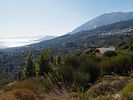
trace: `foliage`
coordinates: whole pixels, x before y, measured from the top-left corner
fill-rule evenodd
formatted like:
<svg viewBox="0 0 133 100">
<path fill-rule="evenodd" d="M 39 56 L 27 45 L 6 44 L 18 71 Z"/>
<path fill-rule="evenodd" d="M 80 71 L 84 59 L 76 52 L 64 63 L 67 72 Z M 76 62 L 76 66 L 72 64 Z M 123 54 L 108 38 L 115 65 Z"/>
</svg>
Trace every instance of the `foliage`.
<svg viewBox="0 0 133 100">
<path fill-rule="evenodd" d="M 123 96 L 128 97 L 130 92 L 133 92 L 133 80 L 131 80 L 123 89 L 121 92 Z"/>
<path fill-rule="evenodd" d="M 0 94 L 0 99 L 3 100 L 38 100 L 37 96 L 30 90 L 28 89 L 16 89 L 14 90 L 9 92 L 3 93 Z"/>
<path fill-rule="evenodd" d="M 0 65 L 0 88 L 2 88 L 6 83 L 7 82 L 6 77 L 7 77 L 3 71 L 4 70 Z"/>
<path fill-rule="evenodd" d="M 89 100 L 89 98 L 85 93 L 84 91 L 77 91 L 77 97 L 73 100 Z"/>
<path fill-rule="evenodd" d="M 73 55 L 71 55 L 63 57 L 61 55 L 57 55 L 54 59 L 51 49 L 45 49 L 40 55 L 36 62 L 33 63 L 33 65 L 35 64 L 36 66 L 36 70 L 39 75 L 44 77 L 46 78 L 45 83 L 44 82 L 46 88 L 49 90 L 49 88 L 53 88 L 53 85 L 56 84 L 59 86 L 61 86 L 57 83 L 69 84 L 73 85 L 79 88 L 89 89 L 90 85 L 91 84 L 98 80 L 102 75 L 107 74 L 113 74 L 113 73 L 121 75 L 128 75 L 129 73 L 129 71 L 133 70 L 133 55 L 131 54 L 122 54 L 124 55 L 119 54 L 115 55 L 117 53 L 113 51 L 110 51 L 105 54 L 107 54 L 106 56 L 90 55 L 89 56 L 85 54 Z M 32 59 L 31 55 L 27 57 L 29 58 Z M 30 61 L 32 61 L 31 59 Z"/>
<path fill-rule="evenodd" d="M 98 67 L 98 62 L 95 61 L 99 60 L 94 57 L 86 56 L 84 55 L 80 56 L 74 55 L 72 56 L 71 56 L 64 58 L 63 65 L 62 65 L 58 68 L 57 72 L 62 76 L 63 80 L 74 83 L 76 85 L 80 87 L 83 87 L 84 88 L 88 86 L 89 88 L 89 83 L 91 83 L 95 82 L 98 78 L 99 77 L 101 76 L 101 69 L 99 65 Z"/>
<path fill-rule="evenodd" d="M 32 91 L 37 94 L 38 94 L 38 90 L 42 89 L 43 87 L 43 81 L 39 78 L 27 78 L 27 79 L 20 81 L 18 81 L 8 85 L 6 88 L 6 90 L 10 90 L 21 89 L 28 89 Z"/>
<path fill-rule="evenodd" d="M 28 55 L 28 56 L 25 63 L 24 75 L 27 77 L 30 77 L 35 76 L 35 66 L 33 62 L 32 54 L 31 51 Z"/>
<path fill-rule="evenodd" d="M 117 55 L 116 51 L 107 51 L 105 52 L 104 52 L 103 56 L 108 57 L 117 56 Z"/>
<path fill-rule="evenodd" d="M 122 42 L 117 45 L 117 49 L 125 51 L 132 52 L 133 50 L 133 37 L 128 38 L 125 42 Z"/>
<path fill-rule="evenodd" d="M 60 54 L 58 54 L 56 58 L 56 66 L 63 64 L 62 63 L 62 58 Z"/>
<path fill-rule="evenodd" d="M 53 59 L 51 52 L 51 50 L 49 49 L 45 49 L 41 54 L 39 58 L 38 59 L 37 66 L 38 64 L 37 68 L 38 66 L 38 74 L 40 75 L 44 75 L 46 73 L 50 72 L 52 68 L 51 69 L 52 65 Z"/>
<path fill-rule="evenodd" d="M 114 56 L 110 58 L 103 58 L 103 60 L 101 62 L 101 66 L 103 70 L 103 72 L 108 74 L 115 73 L 121 75 L 128 75 L 129 71 L 131 71 L 133 68 L 133 58 L 132 60 L 133 56 L 132 54 L 122 54 L 124 55 L 120 55 Z"/>
</svg>

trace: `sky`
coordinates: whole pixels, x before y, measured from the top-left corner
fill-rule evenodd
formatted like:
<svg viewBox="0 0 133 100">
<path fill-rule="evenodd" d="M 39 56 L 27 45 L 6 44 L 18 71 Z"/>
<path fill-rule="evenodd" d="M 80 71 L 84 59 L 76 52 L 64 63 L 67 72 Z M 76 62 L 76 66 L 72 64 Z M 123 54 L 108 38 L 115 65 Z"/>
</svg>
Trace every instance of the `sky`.
<svg viewBox="0 0 133 100">
<path fill-rule="evenodd" d="M 46 35 L 59 36 L 67 33 L 70 32 L 82 24 L 100 15 L 105 13 L 116 12 L 120 11 L 125 12 L 133 11 L 133 0 L 0 0 L 0 44 L 3 44 L 3 47 L 6 43 L 4 42 L 10 42 L 7 44 L 11 45 L 11 41 L 16 40 L 16 44 L 20 40 L 26 42 L 26 38 L 29 41 L 34 38 L 38 38 L 42 37 Z"/>
</svg>

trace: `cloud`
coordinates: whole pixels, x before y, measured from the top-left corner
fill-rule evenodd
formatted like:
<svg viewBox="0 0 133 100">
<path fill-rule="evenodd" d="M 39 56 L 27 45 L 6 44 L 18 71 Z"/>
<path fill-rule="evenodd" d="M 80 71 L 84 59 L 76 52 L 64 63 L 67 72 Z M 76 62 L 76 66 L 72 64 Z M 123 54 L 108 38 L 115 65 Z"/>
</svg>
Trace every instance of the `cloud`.
<svg viewBox="0 0 133 100">
<path fill-rule="evenodd" d="M 26 45 L 31 44 L 36 42 L 38 42 L 30 39 L 32 38 L 0 38 L 0 48 L 11 47 L 23 46 Z"/>
</svg>

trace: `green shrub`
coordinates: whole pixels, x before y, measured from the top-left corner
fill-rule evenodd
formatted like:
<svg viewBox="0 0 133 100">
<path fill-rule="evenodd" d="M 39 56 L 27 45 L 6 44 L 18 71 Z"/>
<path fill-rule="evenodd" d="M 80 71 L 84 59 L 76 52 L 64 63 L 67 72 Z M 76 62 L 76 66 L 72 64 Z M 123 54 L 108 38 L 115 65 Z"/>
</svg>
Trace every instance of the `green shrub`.
<svg viewBox="0 0 133 100">
<path fill-rule="evenodd" d="M 86 88 L 88 86 L 90 79 L 90 78 L 89 74 L 84 72 L 74 71 L 73 73 L 74 83 L 81 87 Z"/>
<path fill-rule="evenodd" d="M 78 91 L 77 97 L 73 100 L 89 100 L 89 98 L 85 93 L 79 92 Z"/>
<path fill-rule="evenodd" d="M 122 55 L 114 57 L 111 58 L 112 72 L 114 72 L 121 75 L 127 75 L 128 73 L 128 71 L 132 70 L 133 66 L 132 63 L 132 59 L 130 55 Z"/>
<path fill-rule="evenodd" d="M 128 97 L 130 92 L 133 92 L 133 80 L 131 80 L 123 89 L 121 92 L 123 96 Z"/>
<path fill-rule="evenodd" d="M 61 65 L 63 66 L 58 67 L 57 71 L 60 76 L 61 76 L 63 81 L 69 82 L 73 82 L 73 69 L 69 66 L 65 65 Z"/>
<path fill-rule="evenodd" d="M 101 75 L 101 69 L 99 65 L 98 65 L 101 60 L 101 58 L 99 58 L 92 56 L 93 57 L 89 56 L 88 57 L 86 56 L 70 56 L 72 57 L 68 56 L 70 57 L 65 58 L 64 63 L 62 66 L 58 67 L 58 68 L 57 72 L 62 76 L 63 80 L 74 83 L 80 87 L 84 87 L 88 86 L 89 88 L 88 84 L 91 82 L 93 82 L 97 80 Z"/>
<path fill-rule="evenodd" d="M 111 74 L 112 72 L 120 75 L 128 75 L 129 71 L 131 71 L 133 68 L 133 59 L 132 55 L 128 54 L 123 54 L 125 55 L 120 55 L 114 56 L 110 58 L 104 58 L 103 56 L 103 59 L 100 63 L 102 70 L 103 68 L 104 75 L 106 73 L 107 74 Z"/>
<path fill-rule="evenodd" d="M 104 52 L 103 56 L 108 57 L 117 56 L 117 55 L 116 51 L 107 51 L 105 52 Z"/>
</svg>

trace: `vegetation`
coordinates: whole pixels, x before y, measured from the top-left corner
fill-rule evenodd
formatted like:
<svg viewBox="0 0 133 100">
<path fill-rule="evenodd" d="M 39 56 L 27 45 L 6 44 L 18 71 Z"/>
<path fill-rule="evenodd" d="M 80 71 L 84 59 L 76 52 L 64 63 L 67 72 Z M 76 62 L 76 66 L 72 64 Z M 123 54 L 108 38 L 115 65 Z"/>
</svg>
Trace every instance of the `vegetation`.
<svg viewBox="0 0 133 100">
<path fill-rule="evenodd" d="M 45 77 L 50 74 L 50 78 L 55 80 L 52 80 L 53 84 L 55 84 L 59 82 L 53 83 L 55 82 L 56 79 L 57 80 L 62 83 L 67 84 L 74 84 L 75 87 L 78 88 L 87 90 L 90 86 L 90 84 L 92 84 L 104 75 L 111 75 L 114 73 L 120 75 L 129 75 L 129 72 L 133 70 L 133 55 L 131 54 L 118 54 L 114 51 L 108 51 L 103 54 L 103 56 L 100 56 L 95 54 L 91 55 L 85 54 L 74 55 L 61 57 L 61 55 L 56 55 L 58 56 L 54 57 L 53 56 L 51 49 L 45 49 L 36 60 L 35 59 L 33 63 L 33 59 L 30 51 L 26 61 L 26 66 L 24 70 L 26 72 L 31 72 L 27 74 L 26 73 L 27 77 L 35 76 L 34 71 L 36 71 L 36 76 L 43 76 Z M 34 66 L 35 64 L 35 68 Z"/>
<path fill-rule="evenodd" d="M 105 52 L 104 52 L 103 56 L 108 57 L 117 56 L 117 55 L 116 51 L 107 51 Z"/>
<path fill-rule="evenodd" d="M 131 37 L 127 39 L 127 41 L 122 42 L 118 44 L 117 48 L 120 50 L 129 51 L 127 52 L 132 52 L 133 50 L 133 38 Z"/>
<path fill-rule="evenodd" d="M 53 97 L 52 93 L 53 94 L 57 95 L 54 97 L 58 98 L 62 98 L 75 100 L 86 100 L 90 99 L 90 100 L 107 99 L 112 100 L 110 99 L 119 100 L 114 98 L 118 97 L 122 99 L 131 97 L 133 88 L 132 87 L 132 81 L 129 76 L 131 72 L 132 74 L 133 68 L 133 53 L 128 51 L 124 49 L 123 50 L 117 49 L 119 51 L 108 51 L 103 54 L 98 53 L 101 52 L 95 48 L 88 49 L 82 53 L 77 53 L 65 56 L 60 54 L 54 55 L 51 49 L 47 48 L 47 49 L 42 50 L 42 52 L 37 56 L 32 55 L 32 52 L 29 52 L 28 56 L 27 56 L 24 70 L 23 70 L 25 79 L 14 82 L 12 84 L 8 84 L 5 89 L 9 94 L 13 98 L 18 98 L 16 99 L 23 97 L 27 99 L 28 96 L 24 93 L 29 94 L 29 98 L 31 98 L 35 100 L 43 98 L 49 98 Z M 118 95 L 115 93 L 119 93 Z M 59 100 L 61 99 L 56 99 Z"/>
<path fill-rule="evenodd" d="M 26 59 L 24 73 L 25 77 L 30 77 L 35 76 L 35 66 L 33 62 L 32 54 L 31 51 L 28 55 L 27 59 Z"/>
<path fill-rule="evenodd" d="M 43 74 L 47 73 L 51 71 L 51 69 L 53 61 L 53 59 L 52 54 L 50 49 L 45 49 L 41 54 L 39 57 L 37 64 L 38 68 L 37 67 L 38 71 L 39 76 L 40 75 L 45 75 Z"/>
<path fill-rule="evenodd" d="M 131 81 L 125 86 L 121 92 L 123 96 L 128 97 L 131 95 L 129 94 L 133 92 L 133 80 L 129 80 Z M 132 95 L 133 95 L 133 94 L 132 93 Z"/>
</svg>

